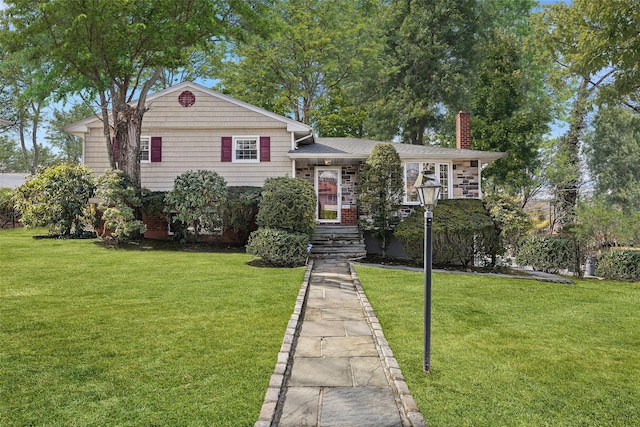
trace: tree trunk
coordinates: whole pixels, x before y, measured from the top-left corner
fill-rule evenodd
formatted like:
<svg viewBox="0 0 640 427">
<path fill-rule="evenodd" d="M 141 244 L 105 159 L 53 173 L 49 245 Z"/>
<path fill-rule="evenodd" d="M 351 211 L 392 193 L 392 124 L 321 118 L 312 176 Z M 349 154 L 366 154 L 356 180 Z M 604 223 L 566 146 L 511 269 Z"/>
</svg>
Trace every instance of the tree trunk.
<svg viewBox="0 0 640 427">
<path fill-rule="evenodd" d="M 563 165 L 566 169 L 562 179 L 557 183 L 554 196 L 557 211 L 556 223 L 560 233 L 575 222 L 575 212 L 577 204 L 579 187 L 581 182 L 580 160 L 579 157 L 581 138 L 585 127 L 585 123 L 587 112 L 587 100 L 590 94 L 588 88 L 589 78 L 584 76 L 578 89 L 571 113 L 569 130 L 560 140 L 560 145 L 558 151 L 558 155 L 564 158 L 565 164 Z"/>
</svg>

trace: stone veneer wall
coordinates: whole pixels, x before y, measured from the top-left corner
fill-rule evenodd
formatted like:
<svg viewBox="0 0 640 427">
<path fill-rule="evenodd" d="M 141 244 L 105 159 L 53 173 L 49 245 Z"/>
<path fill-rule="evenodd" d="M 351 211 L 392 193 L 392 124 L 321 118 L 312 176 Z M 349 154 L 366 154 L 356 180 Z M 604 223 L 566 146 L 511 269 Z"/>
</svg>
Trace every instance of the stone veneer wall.
<svg viewBox="0 0 640 427">
<path fill-rule="evenodd" d="M 472 160 L 466 161 L 453 162 L 453 169 L 452 173 L 453 185 L 453 198 L 480 198 L 479 163 L 477 160 Z"/>
<path fill-rule="evenodd" d="M 357 209 L 356 187 L 357 181 L 363 162 L 361 161 L 356 164 L 339 165 L 341 168 L 341 189 L 342 193 L 341 200 L 342 205 L 341 214 L 341 225 L 357 225 L 358 220 Z M 303 179 L 315 186 L 315 168 L 318 166 L 322 167 L 324 165 L 318 165 L 298 162 L 296 168 L 296 178 Z"/>
</svg>

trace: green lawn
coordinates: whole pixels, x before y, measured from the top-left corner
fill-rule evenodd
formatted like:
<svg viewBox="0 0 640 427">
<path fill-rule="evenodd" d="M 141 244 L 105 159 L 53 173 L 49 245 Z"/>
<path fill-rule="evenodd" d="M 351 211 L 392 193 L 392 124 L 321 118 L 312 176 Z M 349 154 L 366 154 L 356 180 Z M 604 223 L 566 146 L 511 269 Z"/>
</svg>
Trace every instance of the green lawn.
<svg viewBox="0 0 640 427">
<path fill-rule="evenodd" d="M 577 280 L 575 286 L 473 275 L 433 274 L 432 344 L 431 375 L 422 373 L 423 274 L 358 266 L 357 273 L 389 341 L 411 391 L 430 427 L 445 426 L 639 426 L 640 419 L 640 283 Z"/>
<path fill-rule="evenodd" d="M 170 425 L 251 426 L 256 420 L 304 274 L 304 269 L 266 269 L 247 266 L 247 254 L 176 250 L 169 245 L 151 248 L 109 250 L 92 240 L 32 239 L 32 234 L 45 234 L 44 230 L 0 230 L 0 426 Z"/>
</svg>

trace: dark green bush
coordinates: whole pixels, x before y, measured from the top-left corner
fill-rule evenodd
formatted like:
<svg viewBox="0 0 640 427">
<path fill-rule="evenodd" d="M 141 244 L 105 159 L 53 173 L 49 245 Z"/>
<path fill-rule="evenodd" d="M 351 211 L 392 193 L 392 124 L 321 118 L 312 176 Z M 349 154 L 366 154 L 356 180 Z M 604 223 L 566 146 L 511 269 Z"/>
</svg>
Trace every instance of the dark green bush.
<svg viewBox="0 0 640 427">
<path fill-rule="evenodd" d="M 239 243 L 246 245 L 250 232 L 254 230 L 256 219 L 259 208 L 261 188 L 257 187 L 237 186 L 237 187 L 228 187 L 227 202 L 223 209 L 223 226 L 225 230 L 231 229 L 236 233 Z"/>
<path fill-rule="evenodd" d="M 521 242 L 517 256 L 515 261 L 520 265 L 527 265 L 532 267 L 536 270 L 551 273 L 556 273 L 562 269 L 571 269 L 574 265 L 574 244 L 571 239 L 552 236 L 543 236 L 533 235 L 526 238 Z"/>
<path fill-rule="evenodd" d="M 602 277 L 611 279 L 635 281 L 640 280 L 640 251 L 636 250 L 611 250 L 601 254 L 597 260 L 596 275 Z"/>
<path fill-rule="evenodd" d="M 284 267 L 291 267 L 305 265 L 307 254 L 308 236 L 302 233 L 291 233 L 283 230 L 272 228 L 261 228 L 251 234 L 247 248 L 248 253 L 256 256 L 260 256 L 262 260 L 273 266 Z"/>
<path fill-rule="evenodd" d="M 492 260 L 503 251 L 500 242 L 500 231 L 485 208 L 481 200 L 471 199 L 440 200 L 433 213 L 433 262 L 437 265 L 472 265 L 475 259 Z M 423 260 L 424 242 L 424 210 L 419 207 L 397 227 L 394 234 L 403 246 L 408 255 L 417 260 Z"/>
<path fill-rule="evenodd" d="M 143 188 L 141 191 L 141 195 L 142 209 L 145 214 L 149 216 L 160 216 L 164 214 L 166 192 L 160 191 L 153 191 Z"/>
<path fill-rule="evenodd" d="M 316 198 L 315 191 L 312 185 L 303 180 L 289 177 L 267 178 L 263 188 L 259 211 L 256 220 L 259 227 L 275 228 L 287 231 L 291 233 L 301 233 L 307 235 L 309 239 L 313 236 L 316 224 L 315 220 Z"/>
</svg>

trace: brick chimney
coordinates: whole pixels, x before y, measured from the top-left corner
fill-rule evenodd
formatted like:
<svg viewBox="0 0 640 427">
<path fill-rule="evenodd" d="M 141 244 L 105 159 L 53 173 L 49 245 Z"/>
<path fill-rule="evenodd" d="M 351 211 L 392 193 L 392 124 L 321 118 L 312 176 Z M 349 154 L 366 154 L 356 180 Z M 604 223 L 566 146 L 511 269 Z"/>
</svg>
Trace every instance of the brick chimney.
<svg viewBox="0 0 640 427">
<path fill-rule="evenodd" d="M 457 114 L 456 121 L 456 149 L 464 149 L 471 150 L 471 135 L 470 114 L 468 111 L 462 110 Z"/>
</svg>

